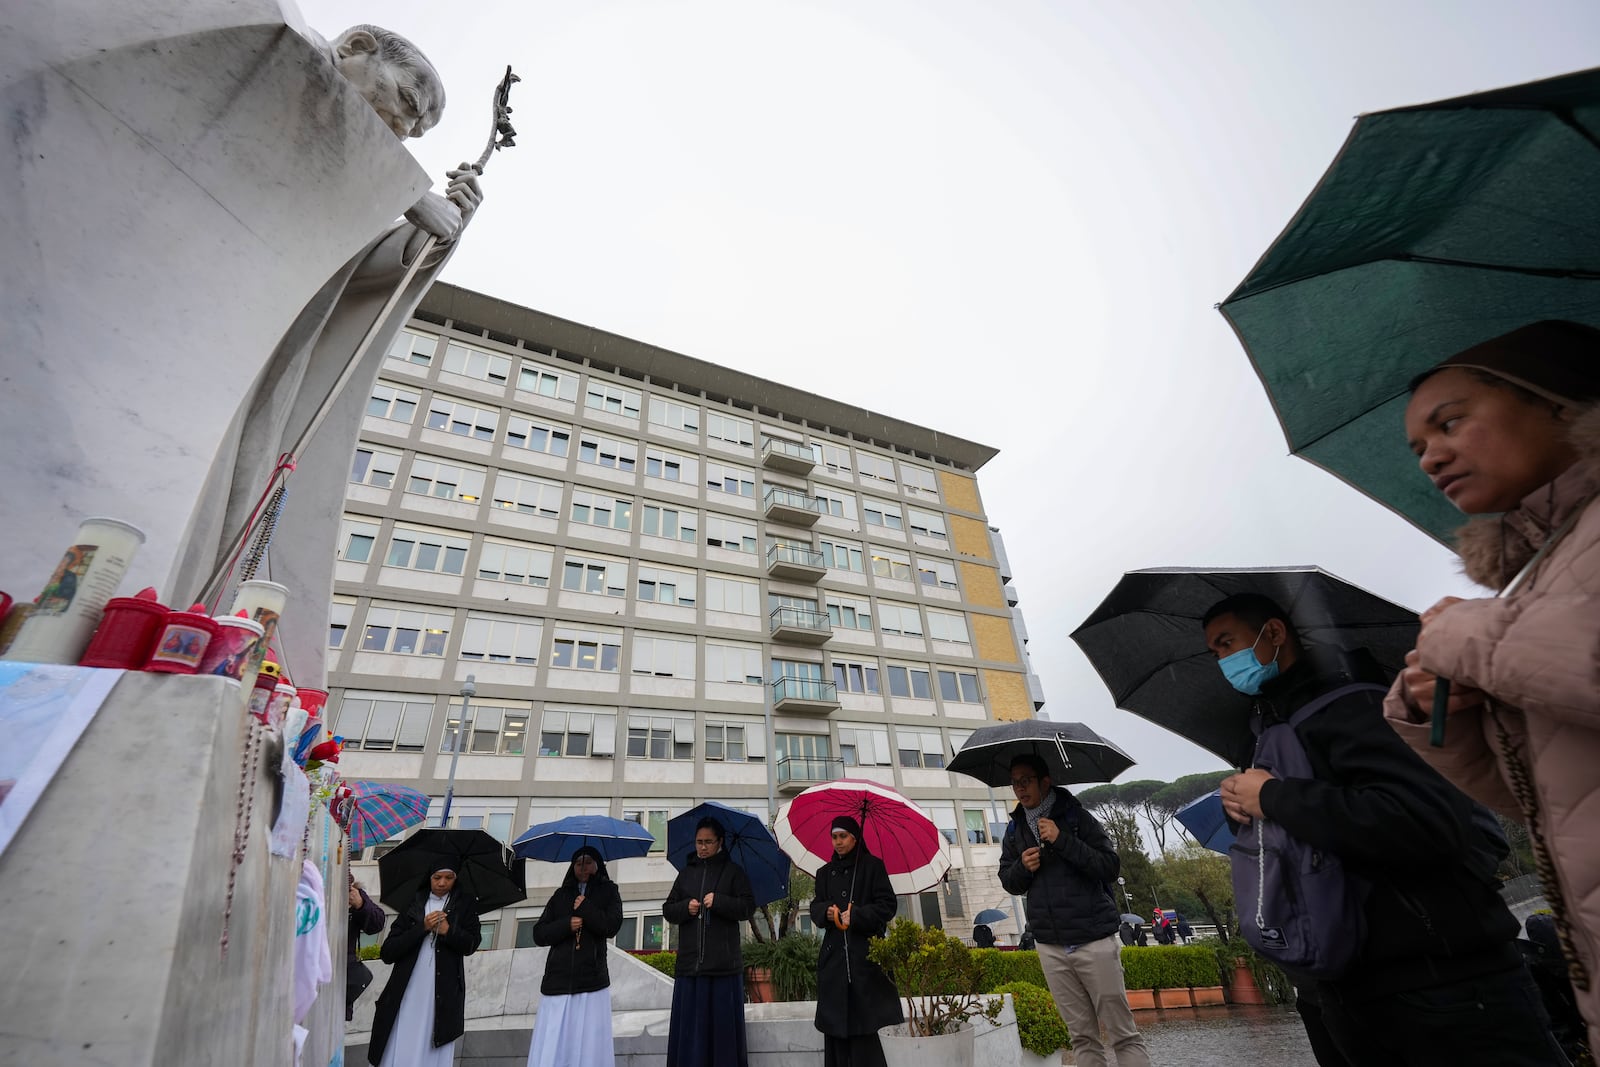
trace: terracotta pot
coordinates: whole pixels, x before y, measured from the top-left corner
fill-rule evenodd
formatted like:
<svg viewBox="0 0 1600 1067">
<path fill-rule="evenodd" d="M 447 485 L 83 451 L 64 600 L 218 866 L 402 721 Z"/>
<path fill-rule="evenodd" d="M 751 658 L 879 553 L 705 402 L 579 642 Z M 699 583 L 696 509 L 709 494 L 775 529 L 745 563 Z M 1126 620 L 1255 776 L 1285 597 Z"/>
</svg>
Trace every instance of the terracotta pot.
<svg viewBox="0 0 1600 1067">
<path fill-rule="evenodd" d="M 1193 987 L 1191 991 L 1194 1006 L 1199 1007 L 1225 1004 L 1225 995 L 1223 987 L 1219 985 L 1210 987 Z"/>
<path fill-rule="evenodd" d="M 746 1003 L 773 1003 L 776 999 L 772 971 L 767 968 L 747 967 L 745 971 Z"/>
<path fill-rule="evenodd" d="M 1237 1004 L 1266 1004 L 1265 999 L 1257 984 L 1245 958 L 1241 957 L 1235 959 L 1231 988 L 1230 1000 Z"/>
<path fill-rule="evenodd" d="M 1154 990 L 1140 990 L 1128 989 L 1126 995 L 1130 1008 L 1134 1010 L 1152 1010 L 1156 1007 Z"/>
<path fill-rule="evenodd" d="M 1189 988 L 1163 988 L 1155 990 L 1157 1006 L 1162 1009 L 1181 1008 L 1187 1008 L 1193 1006 Z"/>
</svg>

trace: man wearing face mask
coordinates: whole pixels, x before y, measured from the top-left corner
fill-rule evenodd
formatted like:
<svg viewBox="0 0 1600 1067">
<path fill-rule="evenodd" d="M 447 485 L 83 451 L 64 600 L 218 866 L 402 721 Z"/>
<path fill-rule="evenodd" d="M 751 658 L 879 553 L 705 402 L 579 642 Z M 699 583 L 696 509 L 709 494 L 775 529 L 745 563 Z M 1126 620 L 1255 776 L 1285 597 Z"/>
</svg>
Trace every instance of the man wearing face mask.
<svg viewBox="0 0 1600 1067">
<path fill-rule="evenodd" d="M 1348 873 L 1369 885 L 1364 906 L 1365 938 L 1354 960 L 1337 979 L 1296 980 L 1306 995 L 1306 1025 L 1320 1062 L 1356 1065 L 1561 1064 L 1566 1061 L 1549 1036 L 1547 1019 L 1515 947 L 1518 926 L 1498 894 L 1493 871 L 1499 854 L 1478 823 L 1473 804 L 1397 739 L 1381 715 L 1387 677 L 1370 654 L 1303 645 L 1288 614 L 1268 597 L 1243 593 L 1215 604 L 1202 618 L 1206 641 L 1232 687 L 1252 697 L 1256 730 L 1285 721 L 1320 697 L 1360 682 L 1376 684 L 1341 695 L 1293 727 L 1312 767 L 1312 778 L 1278 777 L 1254 767 L 1223 781 L 1220 793 L 1227 816 L 1239 825 L 1265 818 L 1311 849 L 1339 858 Z M 1248 877 L 1256 878 L 1256 861 L 1235 852 L 1232 863 L 1249 863 Z"/>
</svg>

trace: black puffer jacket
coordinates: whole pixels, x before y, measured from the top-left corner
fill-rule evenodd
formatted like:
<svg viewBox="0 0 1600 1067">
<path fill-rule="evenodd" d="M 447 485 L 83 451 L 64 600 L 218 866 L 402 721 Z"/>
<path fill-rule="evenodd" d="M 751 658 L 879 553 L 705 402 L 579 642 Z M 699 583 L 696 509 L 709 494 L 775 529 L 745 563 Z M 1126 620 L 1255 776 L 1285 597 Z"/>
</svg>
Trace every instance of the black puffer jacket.
<svg viewBox="0 0 1600 1067">
<path fill-rule="evenodd" d="M 691 856 L 685 868 L 678 876 L 663 906 L 664 918 L 680 927 L 675 975 L 680 976 L 720 976 L 743 972 L 740 923 L 750 918 L 755 908 L 752 889 L 744 871 L 730 860 L 726 852 L 721 851 L 706 860 Z M 713 906 L 692 917 L 689 911 L 689 901 L 702 899 L 708 894 L 713 894 Z"/>
<path fill-rule="evenodd" d="M 1041 864 L 1037 872 L 1030 872 L 1021 860 L 1022 853 L 1031 847 L 1041 847 L 1020 804 L 1014 809 L 1003 839 L 999 873 L 1001 884 L 1013 895 L 1026 895 L 1028 922 L 1039 943 L 1074 947 L 1117 934 L 1121 913 L 1105 886 L 1117 878 L 1121 862 L 1105 830 L 1065 787 L 1054 787 L 1044 816 L 1053 820 L 1061 831 L 1052 844 L 1042 846 Z"/>
<path fill-rule="evenodd" d="M 1514 942 L 1519 927 L 1498 894 L 1491 872 L 1502 852 L 1477 823 L 1473 802 L 1425 763 L 1389 726 L 1382 716 L 1383 692 L 1363 692 L 1341 698 L 1306 720 L 1297 730 L 1316 775 L 1314 779 L 1273 779 L 1264 783 L 1259 799 L 1264 813 L 1300 841 L 1338 856 L 1347 868 L 1374 884 L 1366 906 L 1367 944 L 1351 971 L 1337 983 L 1355 995 L 1369 996 L 1434 985 L 1520 965 Z M 1283 721 L 1319 694 L 1360 681 L 1387 686 L 1388 680 L 1371 656 L 1311 649 L 1279 677 L 1264 685 L 1255 707 L 1263 722 Z"/>
<path fill-rule="evenodd" d="M 578 912 L 584 920 L 584 928 L 576 934 L 570 928 L 579 885 L 570 868 L 561 886 L 552 894 L 535 926 L 534 939 L 537 945 L 549 947 L 541 989 L 543 997 L 590 992 L 609 987 L 608 942 L 622 926 L 623 912 L 620 891 L 607 875 L 604 863 L 600 861 L 597 871 L 587 882 L 584 902 Z"/>
<path fill-rule="evenodd" d="M 424 887 L 403 913 L 397 915 L 380 950 L 380 958 L 392 966 L 390 977 L 377 1002 L 368 1050 L 370 1064 L 380 1064 L 424 941 L 434 935 L 434 997 L 432 1043 L 435 1049 L 463 1035 L 465 991 L 464 958 L 476 951 L 481 937 L 476 898 L 458 885 L 446 899 L 445 910 L 449 928 L 447 934 L 430 935 L 424 923 L 430 892 Z"/>
</svg>

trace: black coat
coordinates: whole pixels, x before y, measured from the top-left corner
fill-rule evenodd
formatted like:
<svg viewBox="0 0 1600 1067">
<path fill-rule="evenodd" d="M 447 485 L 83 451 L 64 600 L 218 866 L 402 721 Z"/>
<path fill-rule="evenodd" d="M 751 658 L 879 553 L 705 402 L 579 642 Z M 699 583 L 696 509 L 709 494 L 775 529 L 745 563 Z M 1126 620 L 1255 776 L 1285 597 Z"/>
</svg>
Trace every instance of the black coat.
<svg viewBox="0 0 1600 1067">
<path fill-rule="evenodd" d="M 1432 985 L 1516 966 L 1517 923 L 1501 900 L 1492 873 L 1500 853 L 1477 823 L 1472 802 L 1430 767 L 1389 727 L 1382 714 L 1383 692 L 1361 692 L 1335 701 L 1296 728 L 1316 776 L 1311 779 L 1271 779 L 1259 793 L 1262 810 L 1298 840 L 1339 857 L 1348 869 L 1374 883 L 1366 905 L 1367 939 L 1361 956 L 1338 984 L 1367 996 Z M 1264 685 L 1255 708 L 1263 723 L 1283 721 L 1319 694 L 1357 681 L 1387 685 L 1384 674 L 1368 656 L 1311 650 L 1280 676 Z"/>
<path fill-rule="evenodd" d="M 720 851 L 705 861 L 693 855 L 676 880 L 663 906 L 664 918 L 680 927 L 675 975 L 681 977 L 738 974 L 743 970 L 740 923 L 750 918 L 755 909 L 753 892 L 744 870 L 730 860 L 726 852 Z M 708 894 L 714 894 L 710 910 L 702 908 L 698 916 L 690 916 L 689 901 L 702 899 Z"/>
<path fill-rule="evenodd" d="M 818 961 L 818 996 L 815 1027 L 825 1035 L 838 1038 L 874 1034 L 882 1027 L 905 1021 L 897 990 L 885 973 L 867 958 L 869 937 L 882 935 L 896 914 L 898 902 L 883 862 L 859 844 L 847 857 L 830 861 L 816 875 L 816 895 L 810 906 L 811 921 L 824 933 Z M 849 930 L 841 931 L 826 916 L 829 905 L 852 906 Z"/>
<path fill-rule="evenodd" d="M 1060 831 L 1054 843 L 1043 845 L 1034 835 L 1021 804 L 1014 809 L 1003 839 L 999 870 L 1000 882 L 1010 894 L 1027 896 L 1027 918 L 1038 941 L 1051 945 L 1076 946 L 1117 934 L 1121 911 L 1106 887 L 1117 878 L 1121 862 L 1105 830 L 1066 788 L 1053 787 L 1044 816 L 1054 820 Z M 1041 866 L 1031 873 L 1021 860 L 1023 851 L 1041 846 Z"/>
<path fill-rule="evenodd" d="M 537 945 L 549 947 L 541 989 L 542 996 L 555 996 L 590 992 L 609 987 L 608 941 L 616 935 L 624 920 L 620 889 L 603 873 L 597 873 L 588 880 L 584 902 L 578 911 L 584 921 L 583 929 L 575 935 L 570 923 L 578 893 L 578 883 L 569 870 L 567 877 L 549 899 L 534 928 L 534 940 Z"/>
<path fill-rule="evenodd" d="M 387 917 L 381 906 L 368 895 L 364 889 L 358 889 L 361 899 L 361 907 L 349 909 L 347 936 L 347 963 L 359 962 L 360 937 L 364 935 L 369 936 L 379 933 L 387 922 Z"/>
<path fill-rule="evenodd" d="M 437 1048 L 461 1036 L 464 1031 L 465 987 L 463 959 L 477 950 L 481 934 L 475 896 L 456 888 L 447 899 L 445 911 L 450 932 L 435 938 L 435 998 L 432 1043 Z M 370 1064 L 380 1063 L 423 942 L 429 935 L 423 923 L 429 891 L 424 888 L 402 914 L 397 915 L 380 950 L 380 959 L 392 965 L 391 975 L 377 1002 L 368 1053 Z"/>
</svg>

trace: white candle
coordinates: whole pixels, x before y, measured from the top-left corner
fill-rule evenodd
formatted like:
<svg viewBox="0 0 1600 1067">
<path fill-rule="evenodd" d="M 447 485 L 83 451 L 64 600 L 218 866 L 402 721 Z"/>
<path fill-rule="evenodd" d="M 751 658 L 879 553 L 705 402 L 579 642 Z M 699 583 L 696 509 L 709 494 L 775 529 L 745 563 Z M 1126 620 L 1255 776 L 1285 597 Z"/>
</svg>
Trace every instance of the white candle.
<svg viewBox="0 0 1600 1067">
<path fill-rule="evenodd" d="M 90 518 L 82 521 L 75 537 L 37 601 L 37 605 L 3 658 L 8 660 L 43 663 L 75 664 L 82 658 L 107 603 L 115 593 L 136 551 L 145 541 L 145 533 L 130 524 L 111 518 Z"/>
</svg>

